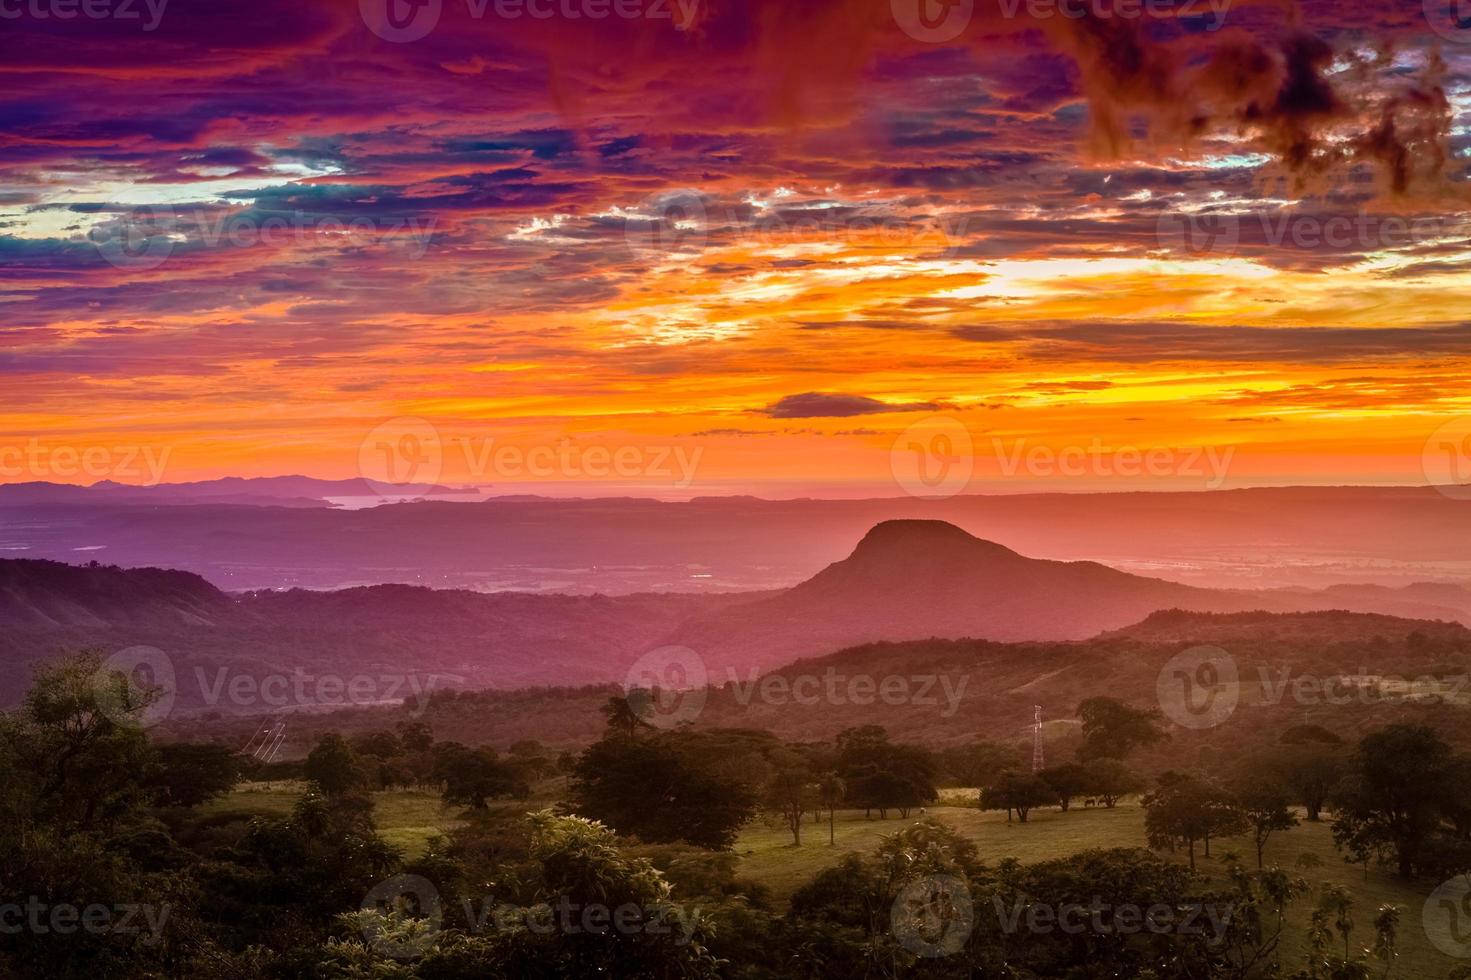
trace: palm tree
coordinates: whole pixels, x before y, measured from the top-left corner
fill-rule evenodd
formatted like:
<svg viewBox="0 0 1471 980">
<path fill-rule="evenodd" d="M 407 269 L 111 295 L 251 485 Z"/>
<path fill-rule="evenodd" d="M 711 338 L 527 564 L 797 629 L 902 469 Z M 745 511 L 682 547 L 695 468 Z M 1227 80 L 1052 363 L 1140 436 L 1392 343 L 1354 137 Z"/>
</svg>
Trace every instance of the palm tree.
<svg viewBox="0 0 1471 980">
<path fill-rule="evenodd" d="M 835 846 L 834 815 L 835 806 L 843 800 L 847 788 L 842 779 L 834 773 L 828 773 L 820 780 L 818 788 L 822 805 L 827 807 L 829 811 L 830 846 Z"/>
</svg>

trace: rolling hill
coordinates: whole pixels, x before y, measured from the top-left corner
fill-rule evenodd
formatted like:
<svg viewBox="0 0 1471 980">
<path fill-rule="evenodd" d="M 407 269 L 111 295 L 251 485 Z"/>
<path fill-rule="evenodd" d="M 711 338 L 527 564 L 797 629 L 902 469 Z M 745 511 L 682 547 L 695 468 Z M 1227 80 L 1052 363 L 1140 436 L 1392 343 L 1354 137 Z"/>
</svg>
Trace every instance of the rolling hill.
<svg viewBox="0 0 1471 980">
<path fill-rule="evenodd" d="M 488 593 L 387 585 L 331 591 L 262 591 L 228 595 L 191 573 L 19 560 L 0 562 L 0 696 L 13 701 L 27 684 L 24 665 L 62 650 L 89 647 L 109 652 L 136 645 L 156 646 L 173 660 L 182 680 L 178 700 L 180 708 L 260 712 L 274 707 L 252 698 L 221 701 L 211 678 L 232 675 L 314 675 L 394 677 L 439 675 L 441 682 L 468 689 L 621 682 L 633 663 L 653 648 L 675 643 L 696 651 L 716 684 L 861 644 L 941 638 L 1015 642 L 1080 640 L 1136 623 L 1165 608 L 1215 613 L 1306 611 L 1339 608 L 1393 615 L 1455 612 L 1398 589 L 1261 591 L 1203 589 L 1119 571 L 1094 562 L 1063 562 L 1028 557 L 940 521 L 894 520 L 871 527 L 850 555 L 790 589 L 755 593 L 651 593 L 619 596 Z"/>
</svg>

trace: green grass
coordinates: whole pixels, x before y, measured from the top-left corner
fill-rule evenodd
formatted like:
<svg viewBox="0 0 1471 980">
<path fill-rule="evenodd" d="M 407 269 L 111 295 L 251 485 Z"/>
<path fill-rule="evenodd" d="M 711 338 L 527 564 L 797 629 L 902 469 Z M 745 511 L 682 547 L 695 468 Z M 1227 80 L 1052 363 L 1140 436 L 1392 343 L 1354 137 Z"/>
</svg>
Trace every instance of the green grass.
<svg viewBox="0 0 1471 980">
<path fill-rule="evenodd" d="M 1142 817 L 1136 808 L 1096 809 L 1062 814 L 1053 809 L 1032 811 L 1027 824 L 1007 824 L 1004 812 L 981 812 L 977 807 L 929 806 L 926 815 L 948 825 L 976 843 L 983 858 L 992 864 L 1008 855 L 1028 863 L 1064 856 L 1091 848 L 1140 846 L 1143 840 Z M 825 815 L 821 824 L 804 823 L 801 848 L 792 848 L 792 835 L 785 828 L 774 828 L 758 821 L 742 832 L 735 849 L 740 858 L 740 874 L 764 883 L 783 904 L 797 888 L 847 853 L 871 851 L 884 835 L 891 834 L 918 817 L 912 811 L 910 821 L 901 820 L 892 811 L 888 820 L 867 819 L 861 811 L 838 811 L 834 827 L 835 846 L 829 846 L 829 829 Z"/>
<path fill-rule="evenodd" d="M 242 783 L 226 796 L 205 803 L 198 810 L 204 816 L 239 815 L 244 817 L 265 816 L 283 816 L 289 814 L 304 791 L 306 784 L 295 781 L 284 780 L 267 782 L 250 782 Z"/>
<path fill-rule="evenodd" d="M 1307 879 L 1316 889 L 1328 883 L 1344 886 L 1355 897 L 1355 945 L 1372 942 L 1372 918 L 1381 903 L 1402 907 L 1399 937 L 1401 956 L 1392 975 L 1401 978 L 1443 977 L 1454 967 L 1468 962 L 1443 955 L 1430 944 L 1421 925 L 1422 906 L 1434 883 L 1407 885 L 1383 869 L 1373 868 L 1366 882 L 1361 867 L 1347 865 L 1333 845 L 1328 821 L 1274 834 L 1267 847 L 1266 861 Z M 1027 824 L 1007 823 L 1004 814 L 960 805 L 965 794 L 956 792 L 948 805 L 930 806 L 925 814 L 952 827 L 976 843 L 982 859 L 994 865 L 1007 856 L 1029 863 L 1065 857 L 1092 848 L 1144 846 L 1143 810 L 1135 803 L 1121 803 L 1116 809 L 1076 808 L 1065 814 L 1051 808 L 1033 811 Z M 834 825 L 835 847 L 828 844 L 828 821 L 803 823 L 801 847 L 792 847 L 790 831 L 758 821 L 745 828 L 736 845 L 740 875 L 764 883 L 782 905 L 803 884 L 848 853 L 871 851 L 886 836 L 918 818 L 865 819 L 863 811 L 838 811 Z M 457 810 L 443 808 L 436 793 L 418 790 L 373 793 L 380 834 L 411 858 L 421 855 L 429 838 L 458 824 Z M 202 808 L 205 814 L 285 815 L 302 795 L 302 783 L 243 784 L 235 792 Z M 1248 838 L 1214 841 L 1210 860 L 1198 854 L 1198 869 L 1217 882 L 1224 881 L 1223 855 L 1234 850 L 1248 865 L 1254 864 L 1254 851 Z M 1294 902 L 1290 932 L 1284 946 L 1284 962 L 1290 967 L 1300 966 L 1305 948 L 1304 925 L 1315 898 L 1306 896 Z M 1322 865 L 1299 871 L 1295 862 L 1302 853 L 1316 854 Z"/>
<path fill-rule="evenodd" d="M 1435 883 L 1406 884 L 1384 869 L 1372 868 L 1366 882 L 1361 867 L 1347 865 L 1333 845 L 1330 822 L 1304 823 L 1271 836 L 1264 860 L 1308 880 L 1315 894 L 1297 899 L 1291 907 L 1289 930 L 1283 945 L 1284 964 L 1294 968 L 1302 964 L 1306 949 L 1306 924 L 1318 890 L 1324 884 L 1342 885 L 1354 896 L 1355 947 L 1373 942 L 1372 920 L 1380 904 L 1400 906 L 1399 957 L 1392 976 L 1403 978 L 1444 977 L 1454 966 L 1471 963 L 1446 956 L 1429 943 L 1421 921 L 1423 904 Z M 1064 857 L 1091 848 L 1144 847 L 1143 809 L 1136 803 L 1121 803 L 1115 810 L 1075 808 L 1064 814 L 1052 809 L 1033 811 L 1027 824 L 1006 823 L 1005 814 L 951 806 L 931 806 L 926 815 L 952 827 L 977 844 L 982 859 L 994 865 L 1007 856 L 1028 863 Z M 870 851 L 885 836 L 915 820 L 865 818 L 862 811 L 839 811 L 835 823 L 835 846 L 828 846 L 828 822 L 803 824 L 801 848 L 793 847 L 790 832 L 758 822 L 745 829 L 736 845 L 741 875 L 764 883 L 781 903 L 821 869 L 838 861 L 845 853 Z M 1197 869 L 1219 884 L 1225 881 L 1224 855 L 1233 851 L 1250 867 L 1255 865 L 1254 847 L 1248 837 L 1213 841 L 1210 860 L 1197 853 Z M 1318 856 L 1322 866 L 1300 871 L 1295 864 L 1303 852 Z"/>
<path fill-rule="evenodd" d="M 459 825 L 458 809 L 444 807 L 437 792 L 420 790 L 375 793 L 375 814 L 381 836 L 411 859 L 423 855 L 430 837 L 442 834 Z"/>
<path fill-rule="evenodd" d="M 400 849 L 407 859 L 413 859 L 423 854 L 431 837 L 445 832 L 460 824 L 458 809 L 444 808 L 437 792 L 422 790 L 396 790 L 374 793 L 375 813 L 379 833 L 387 842 Z M 237 815 L 244 818 L 259 816 L 278 817 L 288 815 L 305 790 L 304 782 L 278 781 L 267 783 L 243 783 L 227 796 L 205 804 L 199 809 L 204 816 Z"/>
</svg>

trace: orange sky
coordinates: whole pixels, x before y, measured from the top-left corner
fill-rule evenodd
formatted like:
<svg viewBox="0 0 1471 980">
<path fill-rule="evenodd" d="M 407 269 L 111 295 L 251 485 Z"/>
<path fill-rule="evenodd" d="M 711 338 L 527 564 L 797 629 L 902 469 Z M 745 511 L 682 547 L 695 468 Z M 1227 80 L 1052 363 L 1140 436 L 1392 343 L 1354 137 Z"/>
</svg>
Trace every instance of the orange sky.
<svg viewBox="0 0 1471 980">
<path fill-rule="evenodd" d="M 862 4 L 800 3 L 771 15 L 709 3 L 689 30 L 646 19 L 606 26 L 444 20 L 426 38 L 400 43 L 373 36 L 353 3 L 250 11 L 219 54 L 200 53 L 218 13 L 178 0 L 154 31 L 111 45 L 130 26 L 22 22 L 5 68 L 15 94 L 0 109 L 14 137 L 0 153 L 0 384 L 0 480 L 148 481 L 122 450 L 148 447 L 167 481 L 289 473 L 380 478 L 417 453 L 419 479 L 597 492 L 889 494 L 908 489 L 904 458 L 916 440 L 947 459 L 962 432 L 966 490 L 1208 488 L 1266 483 L 1412 483 L 1471 474 L 1471 423 L 1471 328 L 1463 324 L 1471 238 L 1464 179 L 1467 47 L 1428 21 L 1372 9 L 1232 7 L 1218 32 L 1194 23 L 1012 23 L 992 10 L 950 42 L 917 39 Z M 69 470 L 57 449 L 92 456 Z M 1128 48 L 1134 74 L 1107 53 Z M 1153 448 L 1157 466 L 1127 462 Z M 19 466 L 4 451 L 30 446 Z"/>
</svg>

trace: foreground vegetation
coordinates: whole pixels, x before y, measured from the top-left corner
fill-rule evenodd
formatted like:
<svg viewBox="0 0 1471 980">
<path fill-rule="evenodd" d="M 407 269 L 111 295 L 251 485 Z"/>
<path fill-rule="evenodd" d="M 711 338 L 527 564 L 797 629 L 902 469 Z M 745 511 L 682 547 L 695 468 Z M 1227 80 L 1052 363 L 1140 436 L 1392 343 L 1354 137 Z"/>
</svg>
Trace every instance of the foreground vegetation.
<svg viewBox="0 0 1471 980">
<path fill-rule="evenodd" d="M 438 740 L 426 725 L 321 739 L 301 762 L 242 774 L 241 759 L 225 745 L 151 743 L 137 723 L 149 696 L 84 657 L 41 671 L 23 709 L 4 717 L 0 884 L 11 897 L 0 942 L 0 975 L 75 977 L 449 978 L 490 976 L 789 977 L 1105 976 L 1299 978 L 1452 976 L 1467 972 L 1421 928 L 1421 910 L 1440 876 L 1467 872 L 1466 763 L 1430 728 L 1393 724 L 1348 746 L 1327 730 L 1300 725 L 1267 757 L 1246 760 L 1249 779 L 1217 765 L 1138 774 L 1127 759 L 1166 738 L 1155 713 L 1107 699 L 1084 701 L 1074 757 L 1032 773 L 1011 745 L 981 742 L 937 753 L 865 725 L 827 742 L 787 743 L 761 731 L 654 730 L 632 696 L 604 704 L 604 736 L 579 754 L 552 753 L 527 740 L 500 752 Z"/>
</svg>

